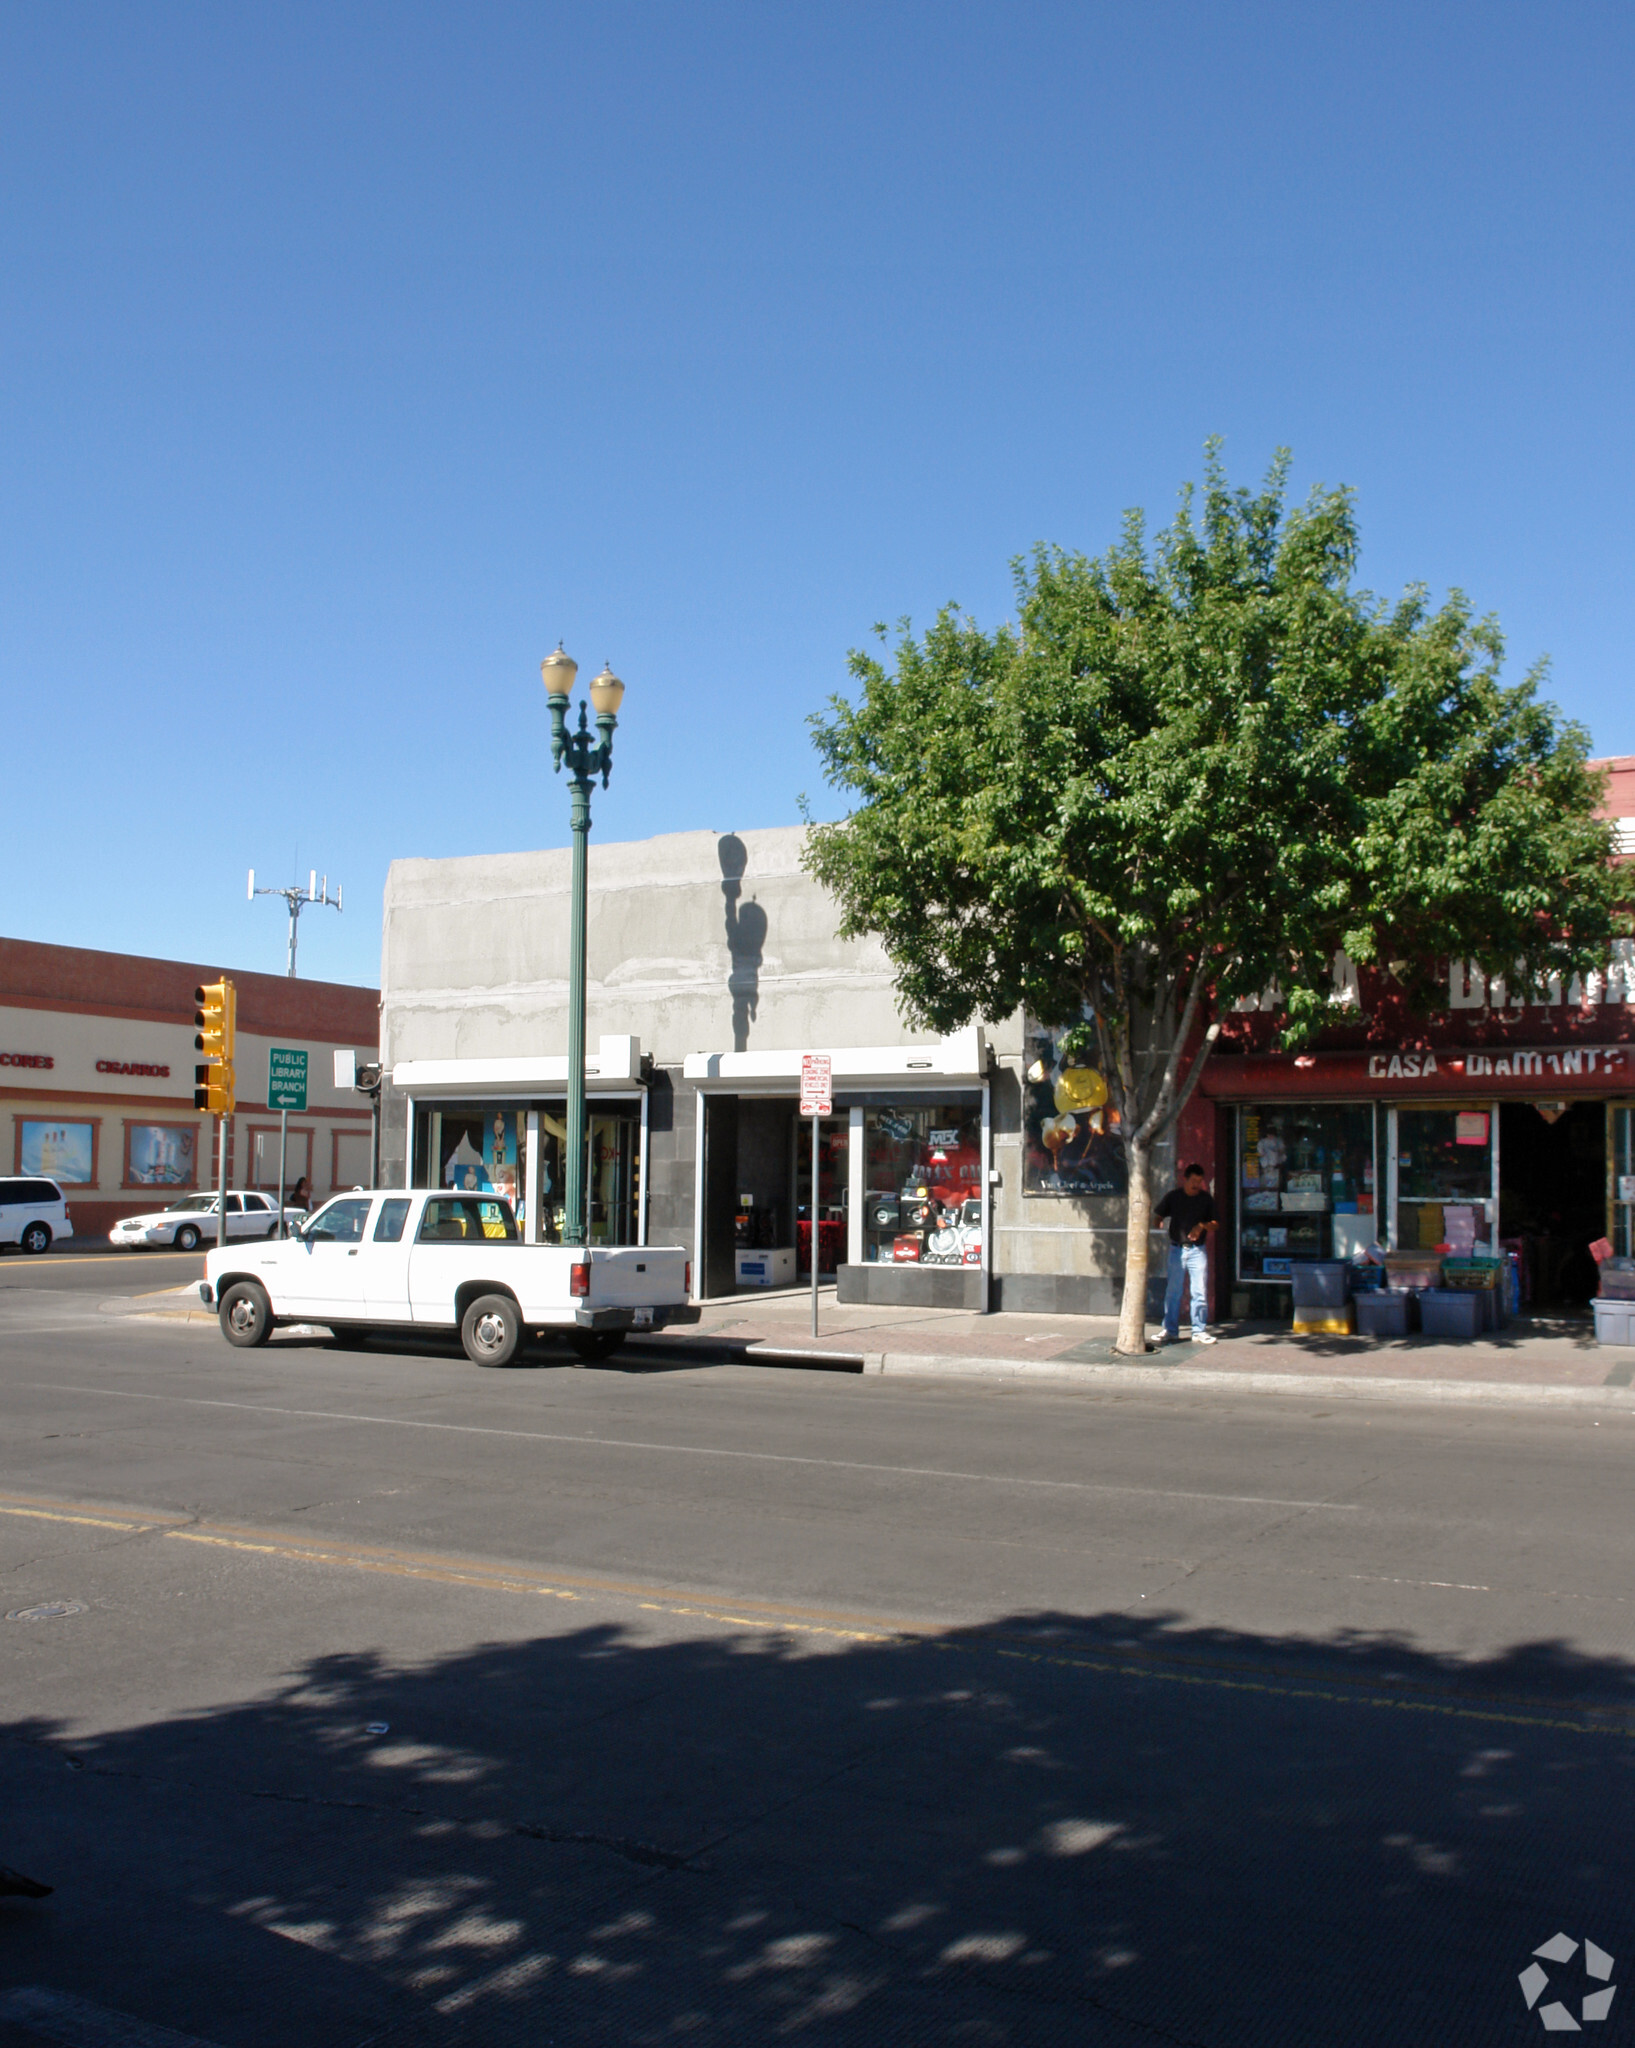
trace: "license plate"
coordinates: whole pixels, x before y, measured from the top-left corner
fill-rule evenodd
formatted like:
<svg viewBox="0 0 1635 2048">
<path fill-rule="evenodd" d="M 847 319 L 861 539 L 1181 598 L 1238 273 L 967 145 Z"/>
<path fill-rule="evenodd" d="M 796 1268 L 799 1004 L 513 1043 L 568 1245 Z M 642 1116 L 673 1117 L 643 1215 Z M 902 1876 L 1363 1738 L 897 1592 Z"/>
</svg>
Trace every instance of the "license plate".
<svg viewBox="0 0 1635 2048">
<path fill-rule="evenodd" d="M 633 1312 L 633 1327 L 652 1327 L 654 1310 L 650 1307 L 638 1307 Z"/>
</svg>

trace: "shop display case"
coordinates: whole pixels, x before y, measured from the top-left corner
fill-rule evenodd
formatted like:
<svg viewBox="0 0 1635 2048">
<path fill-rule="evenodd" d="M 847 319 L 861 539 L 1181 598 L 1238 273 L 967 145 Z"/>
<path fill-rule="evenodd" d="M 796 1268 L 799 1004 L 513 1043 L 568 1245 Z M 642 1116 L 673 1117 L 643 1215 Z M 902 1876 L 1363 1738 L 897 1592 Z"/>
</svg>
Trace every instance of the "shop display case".
<svg viewBox="0 0 1635 2048">
<path fill-rule="evenodd" d="M 1287 1283 L 1299 1264 L 1356 1257 L 1360 1240 L 1372 1242 L 1375 1201 L 1374 1111 L 1366 1104 L 1267 1104 L 1243 1108 L 1239 1121 L 1237 1271 L 1239 1280 Z"/>
</svg>

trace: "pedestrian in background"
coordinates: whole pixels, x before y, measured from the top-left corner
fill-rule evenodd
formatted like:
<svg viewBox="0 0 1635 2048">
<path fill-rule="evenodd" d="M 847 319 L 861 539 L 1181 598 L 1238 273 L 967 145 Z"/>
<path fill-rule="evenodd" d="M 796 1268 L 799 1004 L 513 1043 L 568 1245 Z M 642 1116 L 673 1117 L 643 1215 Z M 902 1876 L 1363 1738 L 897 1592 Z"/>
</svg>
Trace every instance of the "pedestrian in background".
<svg viewBox="0 0 1635 2048">
<path fill-rule="evenodd" d="M 1207 1186 L 1205 1170 L 1199 1163 L 1186 1166 L 1179 1185 L 1165 1194 L 1155 1211 L 1157 1219 L 1168 1224 L 1170 1247 L 1164 1314 L 1163 1342 L 1179 1342 L 1179 1319 L 1183 1292 L 1190 1288 L 1190 1341 L 1210 1345 L 1218 1341 L 1207 1329 L 1207 1237 L 1218 1225 L 1214 1200 Z"/>
<path fill-rule="evenodd" d="M 307 1176 L 301 1175 L 288 1197 L 288 1206 L 305 1211 L 310 1208 L 310 1188 Z"/>
</svg>

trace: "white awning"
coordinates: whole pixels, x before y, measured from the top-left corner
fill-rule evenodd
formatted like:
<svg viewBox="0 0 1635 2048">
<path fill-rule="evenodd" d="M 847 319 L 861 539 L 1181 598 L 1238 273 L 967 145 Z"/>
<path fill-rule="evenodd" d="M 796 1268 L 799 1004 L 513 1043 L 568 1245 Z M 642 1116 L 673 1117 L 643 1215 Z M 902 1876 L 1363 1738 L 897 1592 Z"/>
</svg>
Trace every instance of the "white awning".
<svg viewBox="0 0 1635 2048">
<path fill-rule="evenodd" d="M 859 1047 L 810 1045 L 795 1048 L 747 1052 L 698 1052 L 685 1056 L 684 1077 L 703 1086 L 751 1092 L 770 1092 L 781 1084 L 789 1091 L 798 1092 L 804 1053 L 828 1054 L 834 1086 L 854 1090 L 906 1082 L 956 1081 L 971 1087 L 986 1079 L 987 1051 L 983 1027 L 974 1026 L 932 1044 L 919 1046 Z"/>
<path fill-rule="evenodd" d="M 566 1053 L 528 1058 L 487 1058 L 401 1061 L 392 1066 L 393 1087 L 416 1097 L 517 1094 L 522 1096 L 566 1088 L 568 1064 Z M 640 1040 L 633 1035 L 602 1035 L 595 1053 L 587 1052 L 585 1066 L 587 1090 L 629 1089 L 640 1082 Z"/>
</svg>

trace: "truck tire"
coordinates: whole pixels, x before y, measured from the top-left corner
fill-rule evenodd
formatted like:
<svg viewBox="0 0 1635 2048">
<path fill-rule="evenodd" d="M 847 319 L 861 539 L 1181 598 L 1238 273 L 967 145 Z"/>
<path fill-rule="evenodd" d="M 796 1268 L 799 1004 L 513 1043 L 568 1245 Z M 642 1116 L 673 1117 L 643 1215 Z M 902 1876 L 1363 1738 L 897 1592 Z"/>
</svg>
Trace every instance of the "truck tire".
<svg viewBox="0 0 1635 2048">
<path fill-rule="evenodd" d="M 219 1308 L 219 1320 L 223 1335 L 230 1344 L 238 1348 L 255 1348 L 267 1342 L 272 1332 L 273 1320 L 269 1297 L 256 1282 L 245 1281 L 232 1284 L 223 1293 Z"/>
<path fill-rule="evenodd" d="M 502 1367 L 510 1364 L 519 1350 L 523 1336 L 522 1321 L 517 1303 L 508 1296 L 491 1294 L 475 1299 L 466 1309 L 461 1322 L 461 1342 L 468 1358 L 476 1365 Z"/>
<path fill-rule="evenodd" d="M 574 1331 L 570 1336 L 570 1344 L 583 1363 L 596 1363 L 611 1357 L 623 1346 L 627 1333 L 622 1330 L 605 1331 Z"/>
</svg>

